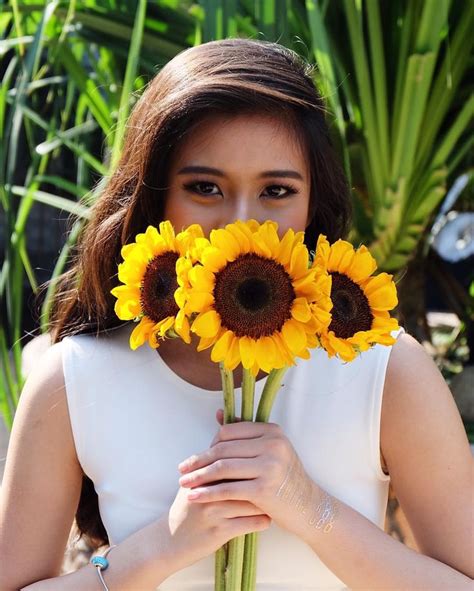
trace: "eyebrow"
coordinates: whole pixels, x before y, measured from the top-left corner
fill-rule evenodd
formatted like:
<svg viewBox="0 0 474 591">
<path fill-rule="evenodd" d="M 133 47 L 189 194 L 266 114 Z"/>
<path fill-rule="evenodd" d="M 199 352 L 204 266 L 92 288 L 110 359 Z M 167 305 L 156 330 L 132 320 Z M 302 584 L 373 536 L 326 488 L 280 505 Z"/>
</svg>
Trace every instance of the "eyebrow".
<svg viewBox="0 0 474 591">
<path fill-rule="evenodd" d="M 212 174 L 219 177 L 223 177 L 226 175 L 220 170 L 215 168 L 203 166 L 187 166 L 180 169 L 177 174 L 198 173 L 203 173 Z M 257 178 L 278 177 L 282 177 L 298 179 L 303 181 L 304 180 L 301 174 L 296 171 L 292 170 L 270 170 L 266 171 L 263 171 Z"/>
</svg>

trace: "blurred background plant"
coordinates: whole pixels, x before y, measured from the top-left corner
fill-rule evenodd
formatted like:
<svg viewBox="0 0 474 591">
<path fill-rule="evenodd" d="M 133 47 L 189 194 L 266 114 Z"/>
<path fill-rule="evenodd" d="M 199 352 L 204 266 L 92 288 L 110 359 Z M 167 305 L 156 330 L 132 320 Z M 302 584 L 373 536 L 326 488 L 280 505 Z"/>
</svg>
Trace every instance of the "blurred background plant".
<svg viewBox="0 0 474 591">
<path fill-rule="evenodd" d="M 353 190 L 355 217 L 350 241 L 367 244 L 382 270 L 393 273 L 400 292 L 399 319 L 406 329 L 429 349 L 456 396 L 470 440 L 474 442 L 473 397 L 468 385 L 472 379 L 474 298 L 472 116 L 474 101 L 472 90 L 474 3 L 463 0 L 319 0 L 202 0 L 196 3 L 188 0 L 11 0 L 0 4 L 0 221 L 1 255 L 0 286 L 0 411 L 9 430 L 27 372 L 22 353 L 26 343 L 39 334 L 47 339 L 48 315 L 56 278 L 63 270 L 93 203 L 116 162 L 129 112 L 150 79 L 167 61 L 185 48 L 214 39 L 237 36 L 274 41 L 287 46 L 318 66 L 313 75 L 328 104 L 331 132 Z M 51 279 L 37 310 L 31 304 L 41 285 Z"/>
</svg>

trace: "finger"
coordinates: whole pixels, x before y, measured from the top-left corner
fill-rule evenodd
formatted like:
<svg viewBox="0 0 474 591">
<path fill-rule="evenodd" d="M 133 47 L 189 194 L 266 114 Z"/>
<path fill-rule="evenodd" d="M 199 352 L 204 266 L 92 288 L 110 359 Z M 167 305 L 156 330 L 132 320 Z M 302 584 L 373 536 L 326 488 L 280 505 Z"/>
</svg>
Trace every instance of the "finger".
<svg viewBox="0 0 474 591">
<path fill-rule="evenodd" d="M 260 463 L 254 459 L 242 458 L 232 458 L 228 459 L 221 459 L 209 465 L 184 475 L 180 477 L 179 482 L 180 486 L 192 488 L 212 483 L 218 480 L 227 479 L 252 479 L 256 478 L 261 474 L 262 468 Z"/>
<path fill-rule="evenodd" d="M 210 448 L 219 441 L 253 438 L 263 437 L 265 435 L 271 434 L 275 435 L 280 433 L 281 429 L 279 425 L 274 423 L 266 423 L 250 421 L 243 421 L 237 417 L 233 423 L 226 423 L 220 427 L 218 432 L 213 439 L 210 445 Z"/>
<path fill-rule="evenodd" d="M 217 516 L 228 518 L 241 517 L 255 515 L 268 515 L 265 513 L 258 507 L 252 503 L 247 501 L 238 501 L 233 500 L 229 501 L 216 502 L 213 510 Z"/>
<path fill-rule="evenodd" d="M 224 413 L 223 409 L 218 409 L 216 412 L 216 418 L 221 425 L 224 424 Z M 235 417 L 234 420 L 236 422 L 240 422 L 241 420 L 241 418 L 239 417 Z"/>
<path fill-rule="evenodd" d="M 256 458 L 264 452 L 263 439 L 247 439 L 236 442 L 220 442 L 198 454 L 194 454 L 182 462 L 178 467 L 179 471 L 183 474 L 188 473 L 213 463 L 219 459 L 230 458 Z"/>
<path fill-rule="evenodd" d="M 272 522 L 271 518 L 269 516 L 257 515 L 258 516 L 241 517 L 225 520 L 228 527 L 228 540 L 253 532 L 262 531 L 267 529 L 271 526 Z"/>
<path fill-rule="evenodd" d="M 281 433 L 281 428 L 277 423 L 272 423 L 249 421 L 243 421 L 239 419 L 235 422 L 223 424 L 216 435 L 216 438 L 220 441 L 224 441 L 238 439 L 244 439 L 261 437 L 265 435 L 276 435 Z"/>
<path fill-rule="evenodd" d="M 190 491 L 187 495 L 188 500 L 194 502 L 213 502 L 227 500 L 243 500 L 252 501 L 255 493 L 255 480 L 242 480 L 240 481 L 230 482 L 202 487 L 196 488 Z"/>
</svg>

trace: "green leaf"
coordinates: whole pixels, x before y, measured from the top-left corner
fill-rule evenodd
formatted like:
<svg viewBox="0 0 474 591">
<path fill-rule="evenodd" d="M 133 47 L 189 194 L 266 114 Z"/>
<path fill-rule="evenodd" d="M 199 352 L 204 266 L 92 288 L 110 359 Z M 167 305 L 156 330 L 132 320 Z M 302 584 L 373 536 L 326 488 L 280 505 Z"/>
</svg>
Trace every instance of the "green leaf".
<svg viewBox="0 0 474 591">
<path fill-rule="evenodd" d="M 89 208 L 67 199 L 50 193 L 38 190 L 30 190 L 26 187 L 16 186 L 11 187 L 11 192 L 13 195 L 22 196 L 29 195 L 37 201 L 51 206 L 61 210 L 67 211 L 79 217 L 87 219 L 90 218 L 90 213 Z"/>
</svg>

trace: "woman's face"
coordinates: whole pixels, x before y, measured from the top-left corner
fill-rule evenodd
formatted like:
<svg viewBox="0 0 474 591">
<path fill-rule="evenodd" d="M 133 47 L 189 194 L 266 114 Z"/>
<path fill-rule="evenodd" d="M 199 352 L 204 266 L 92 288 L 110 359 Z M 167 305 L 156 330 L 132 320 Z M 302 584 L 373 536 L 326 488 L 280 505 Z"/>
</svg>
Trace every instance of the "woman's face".
<svg viewBox="0 0 474 591">
<path fill-rule="evenodd" d="M 290 227 L 297 231 L 305 230 L 309 222 L 310 173 L 307 160 L 288 129 L 282 124 L 268 117 L 258 115 L 227 117 L 219 115 L 205 120 L 199 124 L 176 151 L 171 162 L 164 214 L 164 218 L 170 220 L 177 232 L 193 223 L 199 223 L 206 234 L 213 228 L 221 228 L 237 219 L 246 220 L 252 218 L 260 222 L 270 219 L 278 223 L 280 237 Z"/>
</svg>

